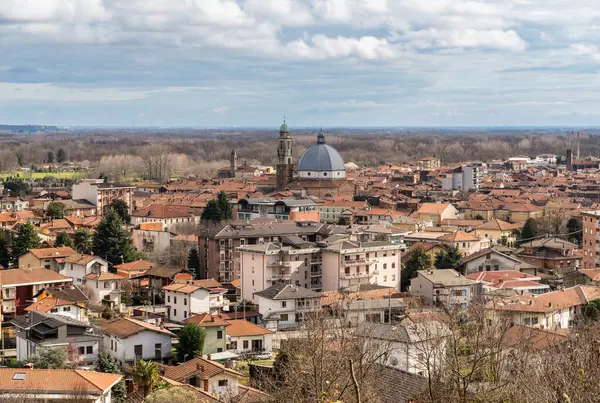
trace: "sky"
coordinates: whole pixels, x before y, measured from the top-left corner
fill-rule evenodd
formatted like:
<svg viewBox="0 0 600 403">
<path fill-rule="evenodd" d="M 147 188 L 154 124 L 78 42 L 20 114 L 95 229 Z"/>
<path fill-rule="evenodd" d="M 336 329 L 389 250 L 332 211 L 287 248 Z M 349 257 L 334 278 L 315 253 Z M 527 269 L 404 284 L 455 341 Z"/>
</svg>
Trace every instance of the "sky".
<svg viewBox="0 0 600 403">
<path fill-rule="evenodd" d="M 277 127 L 285 116 L 292 130 L 294 126 L 524 126 L 600 126 L 600 6 L 590 0 L 161 0 L 0 0 L 0 124 L 32 124 L 126 126 L 256 126 Z"/>
</svg>

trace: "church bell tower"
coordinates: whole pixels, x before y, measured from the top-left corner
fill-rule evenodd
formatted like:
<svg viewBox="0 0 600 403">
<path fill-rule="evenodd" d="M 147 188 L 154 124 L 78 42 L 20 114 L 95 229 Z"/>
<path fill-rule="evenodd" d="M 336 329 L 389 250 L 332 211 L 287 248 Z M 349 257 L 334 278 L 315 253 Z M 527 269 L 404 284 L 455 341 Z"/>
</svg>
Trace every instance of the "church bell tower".
<svg viewBox="0 0 600 403">
<path fill-rule="evenodd" d="M 292 162 L 292 141 L 289 128 L 284 119 L 284 123 L 280 126 L 277 152 L 278 156 L 278 163 L 276 168 L 277 172 L 276 178 L 277 190 L 285 190 L 286 185 L 292 181 L 294 170 Z"/>
<path fill-rule="evenodd" d="M 237 154 L 235 150 L 233 148 L 230 155 L 230 176 L 231 178 L 235 178 L 236 177 L 237 165 Z"/>
</svg>

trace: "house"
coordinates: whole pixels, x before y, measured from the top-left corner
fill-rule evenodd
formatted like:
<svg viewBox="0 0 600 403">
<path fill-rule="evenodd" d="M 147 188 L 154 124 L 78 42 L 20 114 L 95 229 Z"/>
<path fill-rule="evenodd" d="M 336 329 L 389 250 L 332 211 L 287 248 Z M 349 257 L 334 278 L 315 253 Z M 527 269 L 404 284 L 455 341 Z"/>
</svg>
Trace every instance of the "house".
<svg viewBox="0 0 600 403">
<path fill-rule="evenodd" d="M 101 273 L 92 272 L 84 277 L 83 287 L 90 295 L 90 304 L 97 306 L 104 305 L 121 312 L 121 282 L 127 278 L 119 274 L 115 274 L 110 272 L 99 272 Z"/>
<path fill-rule="evenodd" d="M 431 262 L 435 262 L 436 255 L 439 253 L 444 253 L 448 251 L 449 247 L 444 244 L 435 242 L 415 242 L 410 246 L 406 252 L 402 257 L 402 261 L 406 261 L 409 257 L 411 252 L 418 248 L 422 248 L 425 252 L 430 258 Z"/>
<path fill-rule="evenodd" d="M 514 255 L 509 254 L 509 250 L 504 248 L 493 247 L 488 249 L 484 249 L 480 251 L 464 257 L 461 261 L 461 272 L 466 275 L 483 271 L 514 270 L 535 270 L 535 266 L 525 262 Z"/>
<path fill-rule="evenodd" d="M 193 229 L 200 223 L 200 216 L 187 207 L 183 206 L 158 203 L 154 203 L 147 207 L 141 209 L 135 210 L 131 213 L 131 224 L 135 226 L 141 225 L 145 223 L 156 223 L 161 226 L 160 230 L 176 232 L 183 227 L 189 227 Z"/>
<path fill-rule="evenodd" d="M 331 223 L 338 223 L 342 212 L 348 209 L 359 209 L 368 207 L 368 203 L 365 201 L 332 201 L 328 200 L 323 202 L 316 205 L 316 209 L 320 211 L 320 215 L 321 221 Z"/>
<path fill-rule="evenodd" d="M 581 256 L 578 251 L 578 246 L 570 242 L 557 238 L 544 238 L 525 243 L 521 246 L 523 250 L 518 255 L 519 258 L 526 262 L 541 268 L 550 270 L 555 273 L 566 273 L 575 269 L 581 265 Z"/>
<path fill-rule="evenodd" d="M 65 275 L 72 277 L 74 282 L 79 285 L 81 285 L 89 274 L 94 273 L 104 273 L 108 272 L 109 262 L 99 256 L 76 253 L 59 260 L 59 273 Z"/>
<path fill-rule="evenodd" d="M 35 295 L 33 299 L 35 303 L 42 302 L 44 299 L 49 298 L 57 301 L 61 304 L 65 305 L 69 303 L 80 308 L 81 309 L 72 311 L 73 316 L 79 315 L 82 317 L 80 318 L 75 317 L 75 319 L 83 321 L 87 320 L 86 316 L 87 306 L 89 300 L 88 296 L 77 286 L 72 284 L 68 287 L 62 286 L 45 288 L 41 290 Z M 27 310 L 32 310 L 30 305 Z"/>
<path fill-rule="evenodd" d="M 436 225 L 441 225 L 442 221 L 448 219 L 456 219 L 457 217 L 458 211 L 452 204 L 448 203 L 423 203 L 421 207 L 416 211 L 416 217 L 423 221 L 429 221 Z"/>
<path fill-rule="evenodd" d="M 87 323 L 77 321 L 66 316 L 39 312 L 30 312 L 12 320 L 11 323 L 15 326 L 16 338 L 17 360 L 24 361 L 29 357 L 39 354 L 41 348 L 61 348 L 67 350 L 69 362 L 78 365 L 88 365 L 94 363 L 97 359 L 102 337 L 93 333 L 91 325 Z"/>
<path fill-rule="evenodd" d="M 227 348 L 226 328 L 230 323 L 222 319 L 222 317 L 218 315 L 212 315 L 208 313 L 202 313 L 198 314 L 192 314 L 192 316 L 184 320 L 185 323 L 193 323 L 204 329 L 205 335 L 204 347 L 202 353 L 204 355 L 224 352 Z"/>
<path fill-rule="evenodd" d="M 228 350 L 238 354 L 250 353 L 271 352 L 272 350 L 272 337 L 273 335 L 271 331 L 262 327 L 245 320 L 230 320 L 227 329 L 227 336 Z"/>
<path fill-rule="evenodd" d="M 144 223 L 135 227 L 132 231 L 132 240 L 133 244 L 138 250 L 150 253 L 164 253 L 170 246 L 173 233 L 162 229 L 162 224 L 158 223 Z"/>
<path fill-rule="evenodd" d="M 214 291 L 206 287 L 195 284 L 191 280 L 184 283 L 173 283 L 162 288 L 165 294 L 166 303 L 170 308 L 170 319 L 178 322 L 182 322 L 194 313 L 216 313 L 225 306 L 224 301 L 224 295 L 227 289 L 221 289 Z M 211 300 L 211 294 L 215 295 Z"/>
<path fill-rule="evenodd" d="M 136 187 L 132 186 L 110 183 L 106 183 L 101 179 L 83 179 L 80 183 L 73 185 L 72 192 L 72 198 L 75 200 L 85 200 L 95 206 L 97 215 L 102 216 L 109 211 L 111 203 L 115 200 L 123 200 L 131 210 L 132 206 L 132 197 Z"/>
<path fill-rule="evenodd" d="M 140 360 L 152 360 L 161 362 L 172 358 L 172 338 L 176 336 L 167 330 L 143 321 L 129 318 L 119 318 L 100 323 L 96 326 L 103 333 L 103 350 L 119 361 L 122 366 L 134 363 Z"/>
<path fill-rule="evenodd" d="M 30 305 L 33 298 L 39 291 L 45 288 L 53 286 L 68 286 L 72 283 L 72 278 L 48 269 L 39 267 L 35 268 L 28 268 L 4 270 L 0 271 L 0 287 L 2 290 L 2 312 L 6 318 L 11 316 L 24 314 L 26 307 Z"/>
<path fill-rule="evenodd" d="M 440 270 L 428 270 L 418 271 L 418 276 L 411 280 L 410 290 L 411 294 L 424 298 L 427 303 L 432 304 L 441 304 L 450 309 L 466 309 L 472 301 L 482 295 L 482 284 L 469 279 L 452 269 L 444 269 Z"/>
<path fill-rule="evenodd" d="M 486 317 L 489 324 L 509 324 L 527 326 L 548 330 L 559 329 L 566 329 L 572 326 L 582 313 L 582 307 L 590 301 L 600 298 L 600 287 L 578 285 L 573 287 L 545 293 L 536 296 L 528 295 L 518 295 L 510 297 L 500 297 L 486 303 Z"/>
<path fill-rule="evenodd" d="M 238 200 L 238 203 L 234 206 L 238 219 L 248 221 L 258 218 L 269 218 L 279 220 L 304 221 L 309 221 L 320 222 L 320 210 L 316 209 L 316 204 L 314 200 L 310 199 L 285 199 L 263 198 L 243 198 Z"/>
<path fill-rule="evenodd" d="M 468 274 L 466 277 L 472 280 L 484 283 L 484 293 L 496 293 L 500 291 L 510 290 L 517 294 L 523 294 L 527 293 L 535 295 L 550 291 L 549 285 L 540 283 L 541 278 L 515 270 L 501 270 L 497 271 L 485 271 L 477 273 Z"/>
<path fill-rule="evenodd" d="M 87 321 L 88 319 L 86 315 L 86 309 L 73 302 L 56 298 L 52 296 L 48 297 L 35 302 L 26 308 L 25 309 L 26 312 L 37 312 L 55 314 L 65 316 L 81 322 Z"/>
<path fill-rule="evenodd" d="M 491 243 L 493 244 L 501 242 L 504 246 L 513 247 L 516 245 L 517 236 L 522 225 L 518 224 L 512 224 L 498 219 L 494 219 L 476 227 L 474 232 L 476 237 L 490 239 Z"/>
<path fill-rule="evenodd" d="M 583 269 L 577 268 L 577 269 L 564 274 L 563 279 L 563 284 L 565 288 L 573 287 L 577 285 L 587 285 L 600 286 L 600 269 Z"/>
<path fill-rule="evenodd" d="M 29 201 L 23 199 L 19 197 L 4 197 L 0 199 L 0 209 L 5 211 L 16 212 L 24 211 L 29 209 Z"/>
<path fill-rule="evenodd" d="M 122 375 L 96 372 L 92 371 L 68 369 L 34 369 L 12 368 L 0 368 L 0 400 L 5 401 L 11 400 L 25 402 L 33 401 L 38 402 L 46 402 L 53 401 L 68 402 L 111 403 L 111 388 L 121 380 Z"/>
<path fill-rule="evenodd" d="M 356 335 L 362 339 L 366 346 L 366 351 L 373 351 L 375 355 L 379 357 L 378 362 L 383 365 L 425 377 L 429 371 L 439 371 L 446 354 L 446 338 L 451 334 L 447 326 L 437 321 L 431 321 L 401 324 L 381 324 L 363 323 L 357 328 Z"/>
<path fill-rule="evenodd" d="M 144 275 L 152 266 L 153 268 L 153 263 L 149 261 L 145 260 L 137 260 L 135 261 L 121 264 L 113 266 L 117 273 L 125 276 L 129 278 L 132 278 Z"/>
<path fill-rule="evenodd" d="M 489 239 L 483 238 L 477 238 L 470 233 L 466 233 L 462 231 L 455 231 L 455 232 L 443 235 L 436 240 L 451 248 L 456 248 L 465 256 L 481 251 L 482 249 L 486 249 L 490 247 L 490 243 Z"/>
<path fill-rule="evenodd" d="M 54 271 L 59 272 L 63 259 L 69 256 L 77 254 L 77 252 L 70 247 L 59 247 L 55 248 L 45 248 L 31 249 L 24 253 L 18 257 L 18 265 L 20 268 L 29 267 L 43 267 Z"/>
<path fill-rule="evenodd" d="M 300 327 L 304 319 L 305 314 L 321 310 L 321 294 L 305 288 L 293 285 L 281 283 L 277 283 L 262 291 L 255 293 L 255 297 L 258 299 L 259 312 L 263 317 L 263 321 L 266 322 L 266 328 L 275 331 L 283 329 L 295 328 Z"/>
<path fill-rule="evenodd" d="M 196 357 L 184 363 L 174 366 L 161 366 L 161 372 L 164 377 L 178 382 L 201 388 L 206 392 L 214 396 L 218 396 L 225 401 L 229 402 L 238 395 L 238 388 L 240 381 L 246 377 L 214 361 L 200 357 Z"/>
</svg>

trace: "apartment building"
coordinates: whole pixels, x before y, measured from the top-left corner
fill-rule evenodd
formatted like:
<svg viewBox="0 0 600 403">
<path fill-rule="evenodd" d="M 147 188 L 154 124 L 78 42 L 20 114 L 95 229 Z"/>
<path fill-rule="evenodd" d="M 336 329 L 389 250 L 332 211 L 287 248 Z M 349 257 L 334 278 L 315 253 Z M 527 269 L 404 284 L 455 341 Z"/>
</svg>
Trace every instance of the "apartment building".
<svg viewBox="0 0 600 403">
<path fill-rule="evenodd" d="M 227 225 L 223 227 L 205 228 L 198 235 L 200 262 L 200 270 L 202 278 L 214 278 L 221 282 L 230 282 L 241 278 L 240 271 L 240 253 L 237 248 L 263 244 L 271 242 L 276 243 L 281 241 L 285 236 L 290 235 L 312 242 L 318 242 L 334 234 L 345 234 L 349 232 L 348 228 L 340 226 L 324 224 L 313 222 L 275 222 L 267 224 L 256 224 L 244 223 Z"/>
<path fill-rule="evenodd" d="M 583 255 L 582 260 L 584 269 L 594 269 L 598 266 L 600 266 L 600 210 L 594 211 L 586 211 L 582 212 L 583 228 Z"/>
<path fill-rule="evenodd" d="M 542 269 L 543 272 L 562 274 L 572 271 L 579 267 L 581 263 L 581 256 L 578 251 L 578 246 L 570 242 L 557 238 L 545 238 L 526 243 L 521 246 L 523 250 L 517 256 L 524 261 Z"/>
<path fill-rule="evenodd" d="M 166 303 L 170 308 L 170 319 L 179 322 L 183 322 L 194 314 L 207 313 L 215 314 L 221 312 L 221 310 L 229 310 L 229 301 L 224 296 L 227 291 L 225 288 L 207 286 L 206 282 L 211 280 L 200 280 L 198 281 L 175 282 L 166 286 L 161 289 L 165 292 Z"/>
<path fill-rule="evenodd" d="M 440 159 L 435 157 L 424 157 L 426 158 L 422 158 L 419 162 L 419 166 L 424 170 L 428 170 L 427 171 L 436 169 L 440 167 L 441 163 Z"/>
<path fill-rule="evenodd" d="M 315 291 L 330 291 L 361 284 L 375 284 L 400 289 L 400 258 L 402 245 L 383 241 L 363 242 L 350 240 L 347 236 L 341 237 L 332 237 L 331 242 L 320 242 L 314 243 L 290 236 L 282 238 L 282 242 L 257 245 L 250 245 L 239 248 L 242 274 L 242 298 L 258 303 L 255 293 L 262 291 L 278 283 L 289 284 Z"/>
<path fill-rule="evenodd" d="M 442 270 L 424 270 L 418 271 L 418 277 L 411 279 L 410 291 L 413 295 L 423 297 L 430 305 L 441 304 L 450 309 L 466 309 L 473 300 L 483 294 L 481 283 L 471 280 L 452 269 L 444 269 Z"/>
<path fill-rule="evenodd" d="M 248 198 L 239 200 L 235 207 L 238 219 L 248 221 L 257 218 L 267 218 L 279 220 L 302 221 L 309 221 L 320 222 L 320 212 L 316 207 L 316 203 L 311 199 L 285 199 L 263 198 Z"/>
<path fill-rule="evenodd" d="M 31 249 L 18 257 L 18 266 L 22 268 L 26 267 L 28 268 L 43 267 L 58 272 L 61 268 L 65 258 L 70 256 L 77 255 L 76 251 L 70 247 L 60 247 L 56 248 L 43 248 Z"/>
<path fill-rule="evenodd" d="M 75 200 L 86 200 L 96 207 L 97 215 L 101 216 L 107 213 L 113 200 L 123 200 L 131 210 L 133 203 L 133 193 L 137 188 L 134 186 L 110 183 L 106 183 L 101 179 L 86 179 L 77 184 L 72 187 L 72 198 Z"/>
<path fill-rule="evenodd" d="M 478 190 L 480 186 L 483 173 L 483 164 L 474 164 L 467 166 L 462 166 L 454 169 L 453 171 L 442 178 L 442 189 L 450 190 L 451 189 L 467 192 L 471 190 Z"/>
</svg>

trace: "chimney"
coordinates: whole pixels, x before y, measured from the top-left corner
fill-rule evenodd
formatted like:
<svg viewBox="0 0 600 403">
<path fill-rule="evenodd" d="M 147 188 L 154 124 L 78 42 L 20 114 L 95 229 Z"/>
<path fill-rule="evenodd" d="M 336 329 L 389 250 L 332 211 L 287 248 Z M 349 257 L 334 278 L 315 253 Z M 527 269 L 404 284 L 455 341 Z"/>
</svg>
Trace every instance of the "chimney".
<svg viewBox="0 0 600 403">
<path fill-rule="evenodd" d="M 132 379 L 127 379 L 125 380 L 127 392 L 128 394 L 132 394 L 134 391 L 134 384 Z"/>
<path fill-rule="evenodd" d="M 210 362 L 211 358 L 211 354 L 207 354 L 207 360 L 209 360 Z"/>
<path fill-rule="evenodd" d="M 210 391 L 209 390 L 209 380 L 208 378 L 204 378 L 203 381 L 203 390 L 206 392 Z"/>
</svg>

